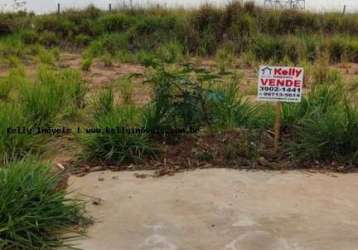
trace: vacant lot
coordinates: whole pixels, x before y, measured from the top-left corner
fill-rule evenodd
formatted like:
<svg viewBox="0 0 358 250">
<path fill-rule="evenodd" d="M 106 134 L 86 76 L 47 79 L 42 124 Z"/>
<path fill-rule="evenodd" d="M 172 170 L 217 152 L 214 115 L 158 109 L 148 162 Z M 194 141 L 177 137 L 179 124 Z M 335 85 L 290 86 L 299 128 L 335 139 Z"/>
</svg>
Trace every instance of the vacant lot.
<svg viewBox="0 0 358 250">
<path fill-rule="evenodd" d="M 69 10 L 57 14 L 35 15 L 28 13 L 0 13 L 0 201 L 0 249 L 49 249 L 72 246 L 66 235 L 80 236 L 91 222 L 82 200 L 68 198 L 68 179 L 73 180 L 73 188 L 90 200 L 87 209 L 97 220 L 89 230 L 90 238 L 80 243 L 84 249 L 219 249 L 354 249 L 356 234 L 354 184 L 358 162 L 358 14 L 314 13 L 291 10 L 271 10 L 235 1 L 222 8 L 206 5 L 194 10 L 154 8 L 134 8 L 114 9 L 109 13 L 90 6 L 84 10 Z M 261 65 L 300 67 L 304 69 L 303 99 L 300 103 L 283 103 L 277 116 L 274 103 L 257 101 L 257 73 Z M 281 120 L 280 137 L 276 142 L 274 128 L 275 120 Z M 108 170 L 152 171 L 142 172 L 133 177 L 133 172 L 113 173 Z M 306 172 L 276 172 L 299 170 L 329 173 L 325 175 Z M 289 88 L 290 95 L 297 90 Z"/>
</svg>

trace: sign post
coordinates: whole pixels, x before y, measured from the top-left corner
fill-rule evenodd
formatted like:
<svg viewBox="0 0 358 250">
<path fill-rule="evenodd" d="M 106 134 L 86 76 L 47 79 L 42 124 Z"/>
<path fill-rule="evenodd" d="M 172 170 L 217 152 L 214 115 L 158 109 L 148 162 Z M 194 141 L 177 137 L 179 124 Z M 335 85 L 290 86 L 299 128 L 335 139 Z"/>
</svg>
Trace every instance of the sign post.
<svg viewBox="0 0 358 250">
<path fill-rule="evenodd" d="M 269 66 L 261 66 L 259 70 L 258 86 L 258 90 L 257 101 L 271 101 L 276 102 L 276 114 L 274 128 L 275 137 L 274 138 L 274 150 L 276 154 L 278 152 L 281 126 L 281 122 L 282 102 L 290 102 L 297 103 L 301 102 L 303 91 L 304 69 L 299 67 L 291 67 Z"/>
</svg>

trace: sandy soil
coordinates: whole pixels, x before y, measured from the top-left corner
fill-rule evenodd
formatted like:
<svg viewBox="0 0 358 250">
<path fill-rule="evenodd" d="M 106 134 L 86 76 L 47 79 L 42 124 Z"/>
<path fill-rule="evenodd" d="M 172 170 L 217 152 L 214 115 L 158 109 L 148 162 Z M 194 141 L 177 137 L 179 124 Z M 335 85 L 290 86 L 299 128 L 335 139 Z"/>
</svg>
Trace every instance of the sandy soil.
<svg viewBox="0 0 358 250">
<path fill-rule="evenodd" d="M 154 178 L 136 178 L 133 172 L 96 172 L 83 177 L 71 177 L 70 184 L 76 195 L 88 201 L 88 211 L 96 219 L 96 223 L 89 228 L 88 237 L 79 241 L 78 246 L 88 250 L 297 250 L 356 250 L 358 245 L 358 174 L 322 174 L 297 171 L 287 172 L 251 172 L 223 169 L 209 169 L 180 173 L 170 177 Z"/>
</svg>

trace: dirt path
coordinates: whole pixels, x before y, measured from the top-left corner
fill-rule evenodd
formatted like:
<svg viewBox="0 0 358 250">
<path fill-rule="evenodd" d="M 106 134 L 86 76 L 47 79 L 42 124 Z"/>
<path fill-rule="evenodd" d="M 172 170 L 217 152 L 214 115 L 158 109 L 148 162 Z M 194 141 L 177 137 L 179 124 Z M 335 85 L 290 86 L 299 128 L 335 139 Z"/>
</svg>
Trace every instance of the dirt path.
<svg viewBox="0 0 358 250">
<path fill-rule="evenodd" d="M 158 178 L 136 178 L 133 172 L 103 172 L 93 173 L 85 177 L 72 177 L 70 181 L 77 194 L 91 201 L 88 207 L 90 214 L 96 218 L 97 222 L 89 228 L 89 237 L 78 242 L 78 246 L 87 250 L 291 250 L 356 250 L 358 245 L 358 174 L 337 175 L 302 172 L 249 172 L 224 169 L 209 169 L 176 174 L 175 176 Z M 98 206 L 98 201 L 82 194 L 103 199 Z"/>
</svg>

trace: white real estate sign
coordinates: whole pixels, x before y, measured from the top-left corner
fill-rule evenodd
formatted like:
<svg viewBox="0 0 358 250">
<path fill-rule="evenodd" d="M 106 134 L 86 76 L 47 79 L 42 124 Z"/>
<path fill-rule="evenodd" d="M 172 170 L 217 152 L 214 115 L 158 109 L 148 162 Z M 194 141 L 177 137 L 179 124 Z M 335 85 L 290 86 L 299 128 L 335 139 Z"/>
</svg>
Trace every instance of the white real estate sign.
<svg viewBox="0 0 358 250">
<path fill-rule="evenodd" d="M 258 89 L 258 94 L 257 99 L 260 101 L 291 102 L 301 102 L 303 91 L 304 69 L 299 67 L 290 67 L 268 66 L 261 66 L 259 70 Z"/>
</svg>

